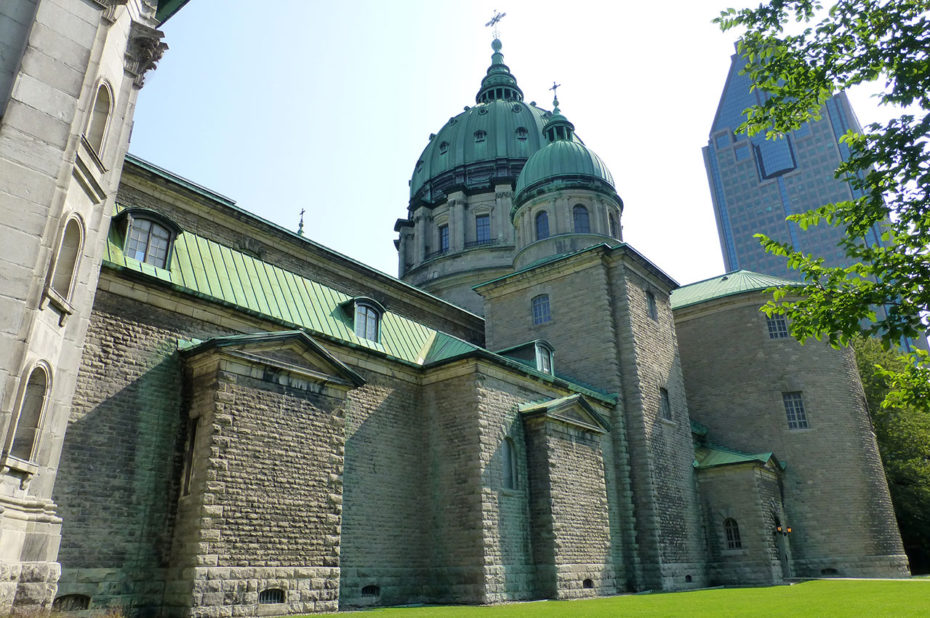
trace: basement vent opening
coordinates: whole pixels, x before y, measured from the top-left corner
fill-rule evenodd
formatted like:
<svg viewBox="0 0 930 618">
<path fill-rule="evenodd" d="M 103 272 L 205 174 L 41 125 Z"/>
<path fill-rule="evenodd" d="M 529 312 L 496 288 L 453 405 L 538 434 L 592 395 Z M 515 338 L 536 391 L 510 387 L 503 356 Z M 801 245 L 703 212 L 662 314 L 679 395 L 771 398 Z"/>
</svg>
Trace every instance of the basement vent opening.
<svg viewBox="0 0 930 618">
<path fill-rule="evenodd" d="M 583 580 L 583 588 L 588 589 L 593 589 L 594 585 L 592 579 L 588 578 Z"/>
<path fill-rule="evenodd" d="M 68 594 L 56 598 L 53 602 L 52 609 L 56 611 L 66 612 L 86 610 L 89 608 L 90 597 L 86 595 L 76 594 Z"/>
<path fill-rule="evenodd" d="M 821 575 L 831 576 L 832 575 L 838 575 L 838 570 L 835 568 L 825 568 L 821 569 Z"/>
<path fill-rule="evenodd" d="M 685 576 L 685 581 L 686 583 L 690 583 L 694 580 L 692 580 L 692 576 L 690 574 Z"/>
<path fill-rule="evenodd" d="M 281 589 L 273 589 L 262 590 L 259 594 L 259 604 L 275 604 L 284 603 L 285 599 L 285 592 Z"/>
<path fill-rule="evenodd" d="M 367 596 L 376 597 L 380 595 L 380 587 L 376 585 L 367 585 L 362 588 L 361 592 L 362 596 Z"/>
</svg>

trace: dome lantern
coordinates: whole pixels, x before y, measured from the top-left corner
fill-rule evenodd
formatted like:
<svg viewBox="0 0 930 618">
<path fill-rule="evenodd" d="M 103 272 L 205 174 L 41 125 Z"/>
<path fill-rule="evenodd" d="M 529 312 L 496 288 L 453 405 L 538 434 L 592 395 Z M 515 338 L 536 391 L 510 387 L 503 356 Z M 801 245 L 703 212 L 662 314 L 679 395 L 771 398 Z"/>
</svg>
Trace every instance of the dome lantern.
<svg viewBox="0 0 930 618">
<path fill-rule="evenodd" d="M 492 43 L 492 65 L 487 69 L 487 73 L 476 96 L 476 103 L 485 103 L 496 100 L 511 101 L 523 101 L 523 91 L 517 85 L 516 78 L 512 75 L 508 66 L 503 63 L 503 55 L 500 51 L 502 47 L 501 41 L 495 37 Z"/>
</svg>

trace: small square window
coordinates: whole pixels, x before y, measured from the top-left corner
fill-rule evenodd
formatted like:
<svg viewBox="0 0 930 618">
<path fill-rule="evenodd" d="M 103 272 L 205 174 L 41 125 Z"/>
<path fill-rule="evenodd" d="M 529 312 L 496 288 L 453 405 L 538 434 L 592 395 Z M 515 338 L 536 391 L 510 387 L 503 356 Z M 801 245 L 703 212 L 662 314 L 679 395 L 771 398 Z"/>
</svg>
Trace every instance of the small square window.
<svg viewBox="0 0 930 618">
<path fill-rule="evenodd" d="M 770 339 L 776 339 L 787 338 L 789 335 L 787 324 L 785 316 L 776 314 L 767 318 L 767 324 L 768 334 Z"/>
<path fill-rule="evenodd" d="M 536 325 L 542 324 L 551 321 L 551 316 L 550 312 L 549 299 L 548 295 L 543 294 L 537 296 L 532 299 L 532 308 L 533 324 Z"/>
<path fill-rule="evenodd" d="M 801 392 L 788 392 L 783 394 L 783 400 L 789 429 L 802 429 L 809 428 Z"/>
</svg>

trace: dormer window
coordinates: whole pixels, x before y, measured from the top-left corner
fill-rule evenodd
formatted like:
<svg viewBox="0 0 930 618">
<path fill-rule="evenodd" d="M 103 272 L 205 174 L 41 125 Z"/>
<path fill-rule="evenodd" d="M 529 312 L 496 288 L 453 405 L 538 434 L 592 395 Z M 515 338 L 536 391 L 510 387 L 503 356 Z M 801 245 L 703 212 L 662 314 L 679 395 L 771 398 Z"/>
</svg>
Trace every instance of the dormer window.
<svg viewBox="0 0 930 618">
<path fill-rule="evenodd" d="M 523 127 L 518 127 L 515 132 L 517 139 L 521 141 L 526 141 L 528 137 L 528 130 Z"/>
<path fill-rule="evenodd" d="M 446 154 L 448 151 L 449 146 L 448 142 L 443 141 L 439 146 L 439 153 L 442 155 Z"/>
<path fill-rule="evenodd" d="M 357 297 L 346 303 L 344 305 L 347 310 L 351 307 L 354 324 L 354 332 L 357 337 L 375 342 L 379 342 L 381 319 L 385 311 L 384 307 L 379 303 L 373 299 L 366 297 Z"/>
<path fill-rule="evenodd" d="M 501 355 L 517 361 L 542 373 L 550 375 L 554 375 L 554 348 L 545 340 L 540 339 L 525 343 L 499 351 Z"/>
<path fill-rule="evenodd" d="M 168 259 L 168 250 L 170 245 L 171 235 L 166 228 L 152 221 L 143 219 L 137 219 L 132 222 L 126 247 L 125 254 L 130 257 L 157 267 L 166 268 Z"/>
<path fill-rule="evenodd" d="M 173 222 L 158 213 L 142 209 L 129 209 L 118 215 L 117 224 L 122 226 L 125 241 L 123 251 L 125 256 L 156 267 L 165 269 L 169 268 L 172 244 L 180 230 Z"/>
<path fill-rule="evenodd" d="M 475 142 L 484 142 L 486 138 L 486 132 L 482 130 L 477 130 L 479 131 L 475 131 L 474 136 Z"/>
<path fill-rule="evenodd" d="M 553 360 L 554 352 L 551 346 L 544 342 L 538 341 L 536 344 L 536 367 L 538 371 L 552 375 L 554 372 L 554 365 Z"/>
</svg>

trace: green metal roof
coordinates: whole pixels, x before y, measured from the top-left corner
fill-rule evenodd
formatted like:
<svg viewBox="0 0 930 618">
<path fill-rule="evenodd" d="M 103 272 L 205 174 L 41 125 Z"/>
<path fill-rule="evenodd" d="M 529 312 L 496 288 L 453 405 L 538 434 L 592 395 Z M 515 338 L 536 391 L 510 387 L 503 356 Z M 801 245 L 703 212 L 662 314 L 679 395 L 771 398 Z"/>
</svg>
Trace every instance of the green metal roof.
<svg viewBox="0 0 930 618">
<path fill-rule="evenodd" d="M 167 270 L 124 256 L 117 233 L 111 229 L 103 262 L 107 268 L 131 271 L 160 281 L 178 291 L 232 307 L 240 311 L 277 322 L 291 329 L 298 326 L 312 335 L 383 353 L 390 358 L 413 365 L 425 367 L 475 355 L 524 374 L 571 389 L 611 405 L 616 402 L 616 396 L 562 376 L 546 374 L 506 357 L 494 353 L 386 310 L 380 324 L 380 340 L 376 342 L 355 335 L 351 311 L 347 311 L 346 304 L 356 298 L 297 274 L 189 232 L 181 231 L 173 242 Z M 254 333 L 210 340 L 231 344 L 243 339 L 255 338 Z M 179 346 L 183 349 L 205 343 L 195 341 Z M 290 336 L 294 333 L 265 334 L 264 337 Z M 116 204 L 117 214 L 126 209 L 124 205 Z"/>
<path fill-rule="evenodd" d="M 108 241 L 104 258 L 108 264 L 145 274 L 171 284 L 184 291 L 222 302 L 251 313 L 296 326 L 365 348 L 376 350 L 394 358 L 416 364 L 428 355 L 435 331 L 387 310 L 382 317 L 379 342 L 355 336 L 352 317 L 342 306 L 351 296 L 243 253 L 182 230 L 174 241 L 168 269 L 157 268 L 124 255 L 119 243 L 112 233 Z"/>
<path fill-rule="evenodd" d="M 758 463 L 765 464 L 774 459 L 776 465 L 779 465 L 772 452 L 753 454 L 749 454 L 715 445 L 705 444 L 695 448 L 695 460 L 694 467 L 698 469 L 706 469 L 723 466 L 747 463 Z"/>
<path fill-rule="evenodd" d="M 156 18 L 161 25 L 166 21 L 184 6 L 190 0 L 158 0 L 156 14 Z"/>
<path fill-rule="evenodd" d="M 745 270 L 738 270 L 677 288 L 671 295 L 671 305 L 674 310 L 729 296 L 750 292 L 762 291 L 772 287 L 780 287 L 786 285 L 794 285 L 798 283 L 787 279 Z"/>
</svg>

